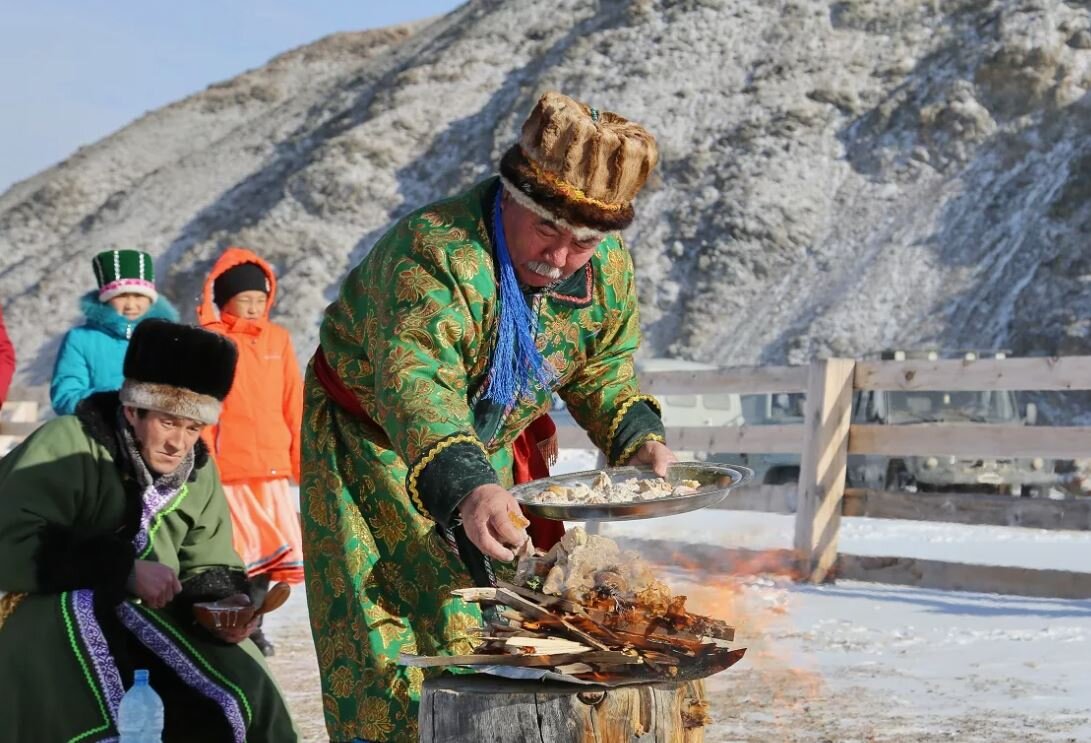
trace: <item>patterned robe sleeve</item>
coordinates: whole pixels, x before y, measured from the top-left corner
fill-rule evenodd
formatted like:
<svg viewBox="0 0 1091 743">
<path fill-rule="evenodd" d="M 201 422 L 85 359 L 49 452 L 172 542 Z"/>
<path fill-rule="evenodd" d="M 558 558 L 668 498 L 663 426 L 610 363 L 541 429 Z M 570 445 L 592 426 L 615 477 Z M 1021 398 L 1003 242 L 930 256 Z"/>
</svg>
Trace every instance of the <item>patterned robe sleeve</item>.
<svg viewBox="0 0 1091 743">
<path fill-rule="evenodd" d="M 186 607 L 198 602 L 217 600 L 238 593 L 248 593 L 250 587 L 242 561 L 234 549 L 229 508 L 215 464 L 209 462 L 201 471 L 196 482 L 189 486 L 206 494 L 206 504 L 190 527 L 178 549 L 179 577 L 183 590 L 174 600 L 175 607 Z"/>
<path fill-rule="evenodd" d="M 480 337 L 471 305 L 484 303 L 471 280 L 481 272 L 492 270 L 482 246 L 429 224 L 425 214 L 389 234 L 375 249 L 375 261 L 366 261 L 348 278 L 345 291 L 356 295 L 341 297 L 356 307 L 371 307 L 371 316 L 364 321 L 374 323 L 364 334 L 367 355 L 374 375 L 374 419 L 390 440 L 391 447 L 408 466 L 406 488 L 413 503 L 423 515 L 449 526 L 462 499 L 477 486 L 499 481 L 475 432 L 468 397 L 468 371 L 465 360 L 488 350 Z M 399 240 L 399 250 L 382 244 L 387 240 Z M 338 371 L 351 389 L 351 383 L 338 363 Z"/>
<path fill-rule="evenodd" d="M 109 532 L 97 531 L 81 525 L 81 514 L 97 505 L 90 500 L 98 485 L 100 464 L 75 418 L 63 417 L 46 423 L 0 461 L 0 592 L 54 593 L 81 588 L 101 590 L 114 604 L 125 596 L 125 583 L 132 569 L 135 557 L 131 541 Z"/>
<path fill-rule="evenodd" d="M 640 327 L 631 257 L 622 244 L 610 249 L 604 262 L 602 273 L 606 303 L 610 309 L 597 337 L 589 348 L 587 361 L 560 392 L 574 418 L 588 433 L 592 440 L 606 455 L 611 465 L 623 464 L 647 441 L 664 441 L 664 434 L 659 405 L 655 398 L 640 393 L 634 367 L 633 356 L 640 343 Z"/>
</svg>

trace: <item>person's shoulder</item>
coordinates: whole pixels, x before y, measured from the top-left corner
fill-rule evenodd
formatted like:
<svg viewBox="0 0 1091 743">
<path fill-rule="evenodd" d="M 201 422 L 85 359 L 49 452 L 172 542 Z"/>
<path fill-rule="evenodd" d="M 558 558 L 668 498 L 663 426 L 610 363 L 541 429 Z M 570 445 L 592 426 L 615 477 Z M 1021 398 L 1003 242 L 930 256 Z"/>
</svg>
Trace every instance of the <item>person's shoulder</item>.
<svg viewBox="0 0 1091 743">
<path fill-rule="evenodd" d="M 47 447 L 58 454 L 66 452 L 89 451 L 92 447 L 92 439 L 76 415 L 70 414 L 55 417 L 45 422 L 29 435 L 25 443 L 29 447 Z"/>
</svg>

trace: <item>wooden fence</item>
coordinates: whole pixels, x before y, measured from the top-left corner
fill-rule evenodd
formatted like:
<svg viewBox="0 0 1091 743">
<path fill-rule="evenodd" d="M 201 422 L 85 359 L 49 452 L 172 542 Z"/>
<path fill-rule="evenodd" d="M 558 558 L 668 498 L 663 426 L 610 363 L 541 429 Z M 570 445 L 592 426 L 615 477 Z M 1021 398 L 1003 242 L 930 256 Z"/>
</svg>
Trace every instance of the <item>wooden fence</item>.
<svg viewBox="0 0 1091 743">
<path fill-rule="evenodd" d="M 1059 501 L 978 494 L 931 494 L 845 489 L 848 454 L 912 456 L 1091 458 L 1091 427 L 934 423 L 903 425 L 852 425 L 853 392 L 863 390 L 942 392 L 1003 390 L 1070 391 L 1091 389 L 1091 357 L 921 361 L 856 361 L 838 358 L 818 361 L 807 367 L 751 367 L 698 371 L 661 372 L 642 376 L 643 390 L 655 394 L 731 393 L 744 394 L 806 393 L 804 424 L 667 428 L 667 443 L 675 449 L 696 451 L 801 454 L 800 475 L 796 493 L 766 486 L 760 493 L 741 493 L 738 503 L 745 508 L 768 511 L 770 502 L 794 500 L 796 517 L 794 549 L 759 561 L 761 565 L 780 564 L 806 581 L 821 582 L 834 577 L 955 589 L 1072 598 L 1091 598 L 1091 573 L 963 564 L 899 557 L 867 557 L 839 554 L 838 539 L 841 515 L 1060 529 L 1091 530 L 1091 499 Z M 562 447 L 587 447 L 586 435 L 570 426 L 560 429 Z"/>
<path fill-rule="evenodd" d="M 0 413 L 0 457 L 40 425 L 39 419 L 39 406 L 37 402 L 25 400 L 10 400 L 3 403 Z"/>
</svg>

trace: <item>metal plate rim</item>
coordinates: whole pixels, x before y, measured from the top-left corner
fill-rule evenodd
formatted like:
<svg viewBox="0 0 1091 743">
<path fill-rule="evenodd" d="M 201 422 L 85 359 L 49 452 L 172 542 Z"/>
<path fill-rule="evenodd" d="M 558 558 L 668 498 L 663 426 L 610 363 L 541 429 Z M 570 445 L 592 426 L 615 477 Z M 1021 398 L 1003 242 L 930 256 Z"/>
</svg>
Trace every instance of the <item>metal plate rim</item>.
<svg viewBox="0 0 1091 743">
<path fill-rule="evenodd" d="M 523 493 L 532 489 L 539 490 L 548 483 L 564 484 L 568 481 L 592 478 L 602 471 L 612 476 L 628 473 L 653 474 L 650 466 L 629 466 L 589 470 L 541 479 L 515 486 L 511 492 L 528 514 L 553 520 L 576 521 L 617 521 L 636 520 L 680 514 L 718 504 L 727 498 L 731 491 L 752 479 L 753 470 L 739 465 L 712 464 L 701 462 L 678 462 L 670 466 L 693 468 L 721 475 L 730 475 L 732 479 L 731 485 L 690 495 L 635 502 L 567 505 L 529 502 L 518 497 Z"/>
</svg>

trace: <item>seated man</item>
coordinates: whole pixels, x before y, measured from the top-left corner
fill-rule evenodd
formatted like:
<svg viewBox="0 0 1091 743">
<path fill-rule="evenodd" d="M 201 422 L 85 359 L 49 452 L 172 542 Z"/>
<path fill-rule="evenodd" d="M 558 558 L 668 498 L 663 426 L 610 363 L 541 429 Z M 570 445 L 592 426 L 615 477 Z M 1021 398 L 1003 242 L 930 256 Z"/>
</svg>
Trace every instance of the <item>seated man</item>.
<svg viewBox="0 0 1091 743">
<path fill-rule="evenodd" d="M 151 684 L 165 704 L 164 741 L 294 741 L 298 739 L 285 704 L 246 628 L 211 632 L 194 623 L 191 605 L 248 591 L 243 564 L 234 552 L 228 510 L 218 476 L 199 437 L 204 426 L 215 422 L 233 379 L 237 353 L 231 341 L 209 332 L 156 319 L 141 323 L 134 331 L 124 362 L 124 382 L 120 392 L 96 393 L 80 404 L 75 415 L 50 420 L 0 462 L 0 741 L 116 741 L 118 705 L 137 668 L 149 669 Z"/>
</svg>

